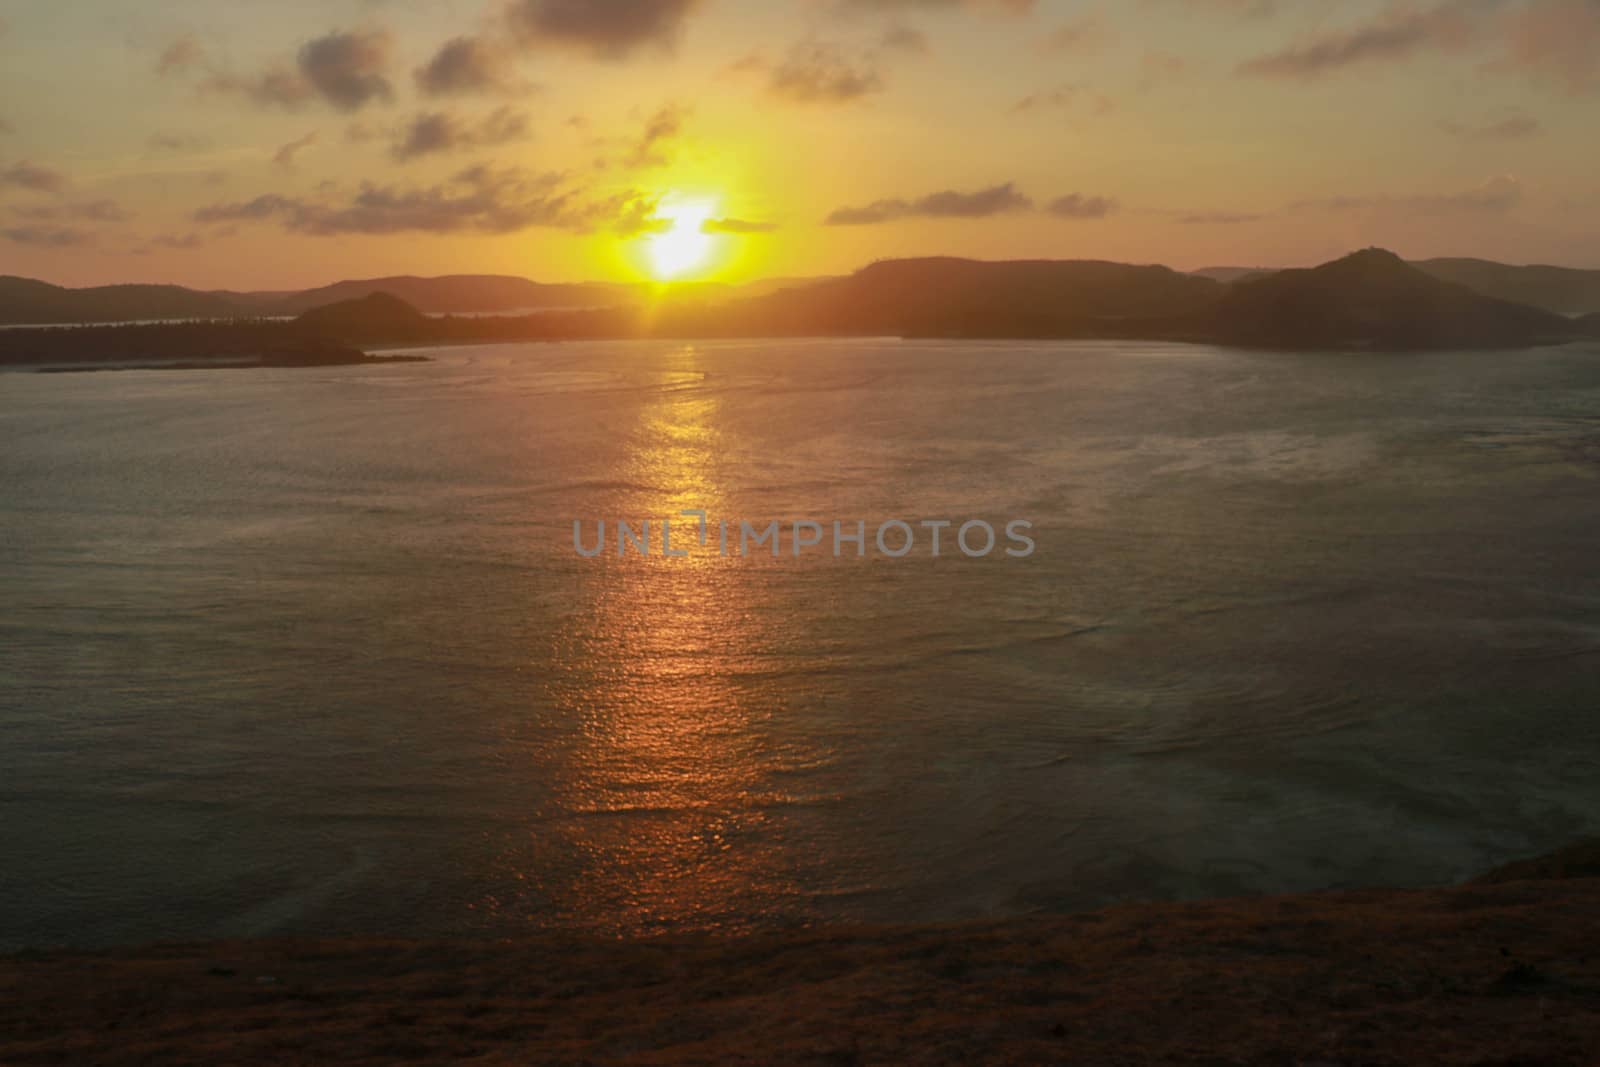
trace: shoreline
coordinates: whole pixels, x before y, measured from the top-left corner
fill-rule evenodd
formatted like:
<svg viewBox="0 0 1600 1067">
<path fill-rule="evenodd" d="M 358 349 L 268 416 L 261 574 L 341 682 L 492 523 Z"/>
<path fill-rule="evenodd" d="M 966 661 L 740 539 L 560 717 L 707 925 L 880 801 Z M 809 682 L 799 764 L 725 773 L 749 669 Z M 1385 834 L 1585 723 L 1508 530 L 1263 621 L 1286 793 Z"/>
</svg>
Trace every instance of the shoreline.
<svg viewBox="0 0 1600 1067">
<path fill-rule="evenodd" d="M 629 941 L 554 935 L 492 941 L 306 938 L 177 944 L 100 951 L 31 951 L 0 958 L 0 1063 L 193 1064 L 473 1062 L 486 1063 L 1039 1063 L 1584 1063 L 1600 1031 L 1600 846 L 1588 842 L 1447 889 L 1334 891 L 1176 903 L 1125 904 L 1093 912 L 917 926 L 819 928 L 736 937 L 666 937 Z"/>
</svg>

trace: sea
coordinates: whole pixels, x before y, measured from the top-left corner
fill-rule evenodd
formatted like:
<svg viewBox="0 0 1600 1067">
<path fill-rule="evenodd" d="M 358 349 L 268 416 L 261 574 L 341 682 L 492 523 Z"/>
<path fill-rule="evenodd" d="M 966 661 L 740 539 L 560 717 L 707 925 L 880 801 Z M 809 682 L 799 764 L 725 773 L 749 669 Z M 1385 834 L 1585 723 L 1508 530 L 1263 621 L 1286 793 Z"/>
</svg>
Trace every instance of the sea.
<svg viewBox="0 0 1600 1067">
<path fill-rule="evenodd" d="M 341 368 L 0 374 L 0 950 L 280 935 L 646 937 L 1078 911 L 1126 901 L 1452 882 L 1600 830 L 1600 347 L 1499 352 L 1287 353 L 1148 343 L 993 343 L 862 339 L 534 344 L 426 350 L 432 362 Z"/>
</svg>

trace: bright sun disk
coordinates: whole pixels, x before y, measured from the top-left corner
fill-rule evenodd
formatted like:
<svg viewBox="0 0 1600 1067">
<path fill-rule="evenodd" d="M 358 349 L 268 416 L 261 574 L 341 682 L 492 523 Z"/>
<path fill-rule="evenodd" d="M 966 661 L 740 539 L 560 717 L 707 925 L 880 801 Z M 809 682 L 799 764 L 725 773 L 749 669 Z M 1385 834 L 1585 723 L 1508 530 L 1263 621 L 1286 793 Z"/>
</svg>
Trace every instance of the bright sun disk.
<svg viewBox="0 0 1600 1067">
<path fill-rule="evenodd" d="M 648 250 L 654 275 L 661 281 L 672 280 L 703 264 L 708 257 L 714 238 L 703 229 L 712 215 L 711 206 L 699 203 L 681 203 L 661 206 L 657 217 L 665 222 L 664 229 L 648 238 Z"/>
</svg>

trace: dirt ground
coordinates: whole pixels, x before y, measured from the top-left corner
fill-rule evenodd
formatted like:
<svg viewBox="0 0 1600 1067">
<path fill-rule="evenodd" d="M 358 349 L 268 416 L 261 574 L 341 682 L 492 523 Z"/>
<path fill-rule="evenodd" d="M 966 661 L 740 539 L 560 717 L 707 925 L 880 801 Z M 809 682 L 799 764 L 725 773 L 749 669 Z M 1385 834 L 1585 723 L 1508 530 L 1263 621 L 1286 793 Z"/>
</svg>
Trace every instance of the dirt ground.
<svg viewBox="0 0 1600 1067">
<path fill-rule="evenodd" d="M 505 1064 L 1357 1064 L 1600 1064 L 1600 880 L 1547 866 L 1442 890 L 1353 892 L 1125 906 L 1083 914 L 921 927 L 831 929 L 729 940 L 447 942 L 292 940 L 163 946 L 101 953 L 28 953 L 0 960 L 0 1064 Z"/>
</svg>

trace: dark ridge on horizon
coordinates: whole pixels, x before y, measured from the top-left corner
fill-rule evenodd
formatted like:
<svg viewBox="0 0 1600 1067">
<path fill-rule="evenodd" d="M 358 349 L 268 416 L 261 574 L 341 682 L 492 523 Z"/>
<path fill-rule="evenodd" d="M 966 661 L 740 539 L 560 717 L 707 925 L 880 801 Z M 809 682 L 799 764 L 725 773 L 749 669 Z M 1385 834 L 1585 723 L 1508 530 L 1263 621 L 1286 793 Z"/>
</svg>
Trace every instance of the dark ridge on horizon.
<svg viewBox="0 0 1600 1067">
<path fill-rule="evenodd" d="M 380 291 L 310 309 L 291 321 L 239 320 L 209 322 L 171 336 L 191 350 L 200 336 L 227 350 L 310 339 L 364 347 L 594 339 L 891 335 L 912 338 L 1138 339 L 1285 349 L 1377 350 L 1512 349 L 1600 338 L 1600 316 L 1578 319 L 1486 296 L 1435 277 L 1382 249 L 1367 249 L 1315 268 L 1280 271 L 1225 283 L 1159 266 L 1139 266 L 1092 260 L 983 261 L 948 257 L 878 261 L 844 277 L 733 300 L 707 299 L 699 288 L 657 302 L 517 315 L 429 316 L 397 294 Z M 0 363 L 38 362 L 41 347 L 79 359 L 121 359 L 130 342 L 153 354 L 161 335 L 155 326 L 0 331 Z M 32 335 L 53 335 L 36 344 Z"/>
<path fill-rule="evenodd" d="M 879 260 L 847 276 L 808 278 L 777 277 L 739 285 L 710 282 L 676 283 L 665 288 L 647 283 L 543 283 L 512 275 L 464 274 L 432 277 L 409 275 L 346 280 L 298 291 L 203 291 L 166 284 L 124 284 L 73 289 L 27 278 L 0 275 L 0 326 L 117 323 L 169 319 L 293 317 L 313 308 L 385 291 L 427 314 L 508 314 L 560 310 L 590 310 L 653 302 L 665 291 L 673 302 L 725 303 L 763 297 L 787 290 L 833 285 L 886 271 L 904 273 L 917 269 L 905 264 L 943 265 L 976 272 L 980 263 L 996 269 L 1042 270 L 1047 265 L 1077 264 L 1168 271 L 1166 267 L 1123 264 L 1100 260 L 1035 259 L 990 261 L 948 256 Z M 1435 258 L 1409 264 L 1442 281 L 1464 285 L 1478 294 L 1574 317 L 1600 311 L 1600 270 L 1533 265 L 1518 266 L 1471 258 Z M 1223 266 L 1168 273 L 1230 285 L 1278 274 L 1283 268 Z"/>
<path fill-rule="evenodd" d="M 650 302 L 658 287 L 645 283 L 542 283 L 511 275 L 449 275 L 430 277 L 407 275 L 344 281 L 300 291 L 201 291 L 180 286 L 135 284 L 70 288 L 33 279 L 0 275 L 0 326 L 109 324 L 172 319 L 291 318 L 313 308 L 383 292 L 399 297 L 428 314 L 477 314 L 588 309 Z M 755 296 L 827 279 L 775 278 L 737 285 L 708 282 L 674 284 L 671 289 L 677 299 L 724 301 Z"/>
<path fill-rule="evenodd" d="M 1207 336 L 1227 344 L 1258 347 L 1306 347 L 1348 349 L 1387 349 L 1513 348 L 1575 340 L 1582 336 L 1571 320 L 1541 309 L 1487 297 L 1464 286 L 1436 278 L 1383 249 L 1369 248 L 1315 268 L 1287 270 L 1234 283 L 1205 317 Z"/>
</svg>

